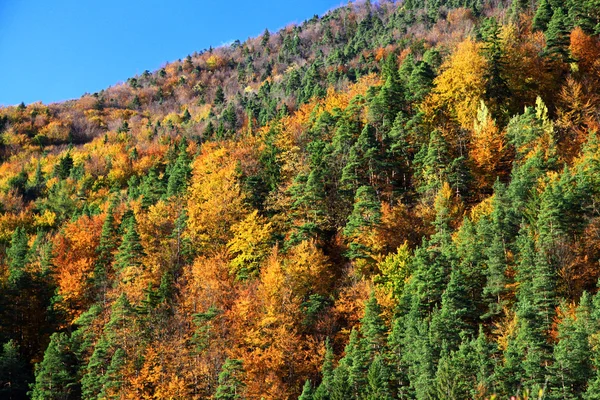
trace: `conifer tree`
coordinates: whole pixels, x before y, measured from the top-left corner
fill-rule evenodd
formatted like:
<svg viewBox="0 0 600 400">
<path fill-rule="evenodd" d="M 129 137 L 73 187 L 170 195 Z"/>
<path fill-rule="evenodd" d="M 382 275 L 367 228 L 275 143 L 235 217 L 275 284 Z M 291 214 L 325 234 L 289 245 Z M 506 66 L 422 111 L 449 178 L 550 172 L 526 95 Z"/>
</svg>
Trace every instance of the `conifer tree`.
<svg viewBox="0 0 600 400">
<path fill-rule="evenodd" d="M 544 32 L 548 27 L 549 22 L 551 21 L 553 14 L 552 6 L 548 0 L 540 0 L 539 4 L 533 19 L 533 29 L 538 30 Z"/>
<path fill-rule="evenodd" d="M 9 274 L 8 279 L 9 283 L 16 288 L 18 288 L 23 285 L 27 275 L 25 269 L 27 262 L 29 249 L 28 242 L 28 238 L 24 228 L 22 227 L 17 227 L 12 234 L 10 246 L 7 251 L 8 269 Z"/>
<path fill-rule="evenodd" d="M 298 400 L 312 400 L 314 399 L 312 386 L 310 380 L 306 380 L 305 384 L 304 384 L 302 392 Z"/>
<path fill-rule="evenodd" d="M 389 385 L 389 372 L 386 363 L 381 355 L 376 355 L 369 367 L 367 375 L 368 384 L 366 392 L 366 400 L 391 400 L 393 397 Z"/>
<path fill-rule="evenodd" d="M 143 247 L 141 243 L 139 235 L 136 228 L 137 224 L 135 216 L 132 214 L 127 221 L 124 221 L 125 232 L 121 244 L 115 257 L 115 270 L 121 270 L 128 267 L 141 265 L 141 258 L 145 255 Z"/>
<path fill-rule="evenodd" d="M 590 357 L 591 353 L 589 345 L 591 300 L 588 294 L 584 293 L 577 308 L 575 315 L 569 315 L 565 309 L 565 315 L 558 326 L 558 342 L 554 347 L 552 371 L 552 378 L 550 395 L 552 398 L 571 399 L 581 398 L 593 371 Z"/>
<path fill-rule="evenodd" d="M 366 342 L 369 354 L 373 357 L 375 354 L 383 352 L 386 340 L 386 335 L 387 329 L 381 315 L 381 308 L 378 303 L 374 293 L 372 291 L 365 305 L 365 312 L 364 316 L 361 320 L 361 326 L 360 331 Z"/>
<path fill-rule="evenodd" d="M 241 360 L 228 358 L 223 365 L 219 374 L 218 381 L 218 386 L 215 393 L 214 398 L 220 400 L 239 400 L 245 398 L 243 394 L 244 386 L 243 380 L 242 380 L 244 372 L 243 365 Z"/>
<path fill-rule="evenodd" d="M 113 251 L 115 250 L 116 232 L 114 213 L 117 202 L 116 196 L 111 202 L 108 208 L 105 220 L 103 224 L 100 236 L 99 244 L 96 250 L 98 256 L 96 262 L 94 270 L 93 282 L 96 289 L 103 295 L 107 289 L 108 281 L 108 270 L 113 258 Z"/>
<path fill-rule="evenodd" d="M 0 398 L 11 400 L 26 398 L 28 374 L 27 367 L 20 355 L 17 346 L 12 339 L 2 345 L 2 349 L 0 353 Z"/>
<path fill-rule="evenodd" d="M 80 396 L 80 389 L 77 374 L 78 365 L 77 360 L 70 348 L 71 344 L 67 333 L 55 333 L 51 336 L 49 345 L 45 352 L 42 362 L 36 367 L 35 376 L 35 382 L 32 387 L 31 396 L 32 400 L 43 400 L 52 399 L 61 400 L 78 399 Z"/>
<path fill-rule="evenodd" d="M 179 152 L 177 158 L 172 166 L 168 169 L 169 177 L 167 184 L 167 189 L 166 193 L 167 197 L 178 195 L 184 192 L 191 174 L 191 170 L 190 163 L 191 161 L 187 152 L 187 141 L 183 139 L 179 146 Z"/>
<path fill-rule="evenodd" d="M 546 53 L 552 57 L 564 62 L 569 62 L 569 57 L 568 49 L 569 45 L 569 30 L 568 32 L 566 17 L 562 8 L 558 7 L 554 11 L 545 34 L 546 34 Z"/>
<path fill-rule="evenodd" d="M 334 361 L 334 357 L 333 350 L 330 343 L 329 338 L 327 338 L 325 343 L 325 347 L 326 351 L 324 357 L 323 364 L 321 370 L 322 379 L 321 382 L 315 391 L 313 396 L 314 400 L 327 400 L 331 399 L 331 393 L 333 389 L 334 369 L 333 363 Z"/>
</svg>

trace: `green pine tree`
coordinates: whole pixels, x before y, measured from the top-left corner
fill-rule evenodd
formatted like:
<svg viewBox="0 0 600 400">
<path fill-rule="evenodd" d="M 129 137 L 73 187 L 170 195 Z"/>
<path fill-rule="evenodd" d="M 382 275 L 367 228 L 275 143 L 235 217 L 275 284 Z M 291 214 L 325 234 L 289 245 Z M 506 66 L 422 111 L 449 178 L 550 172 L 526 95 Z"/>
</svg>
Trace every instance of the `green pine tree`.
<svg viewBox="0 0 600 400">
<path fill-rule="evenodd" d="M 569 42 L 570 44 L 569 33 L 566 17 L 562 8 L 558 7 L 554 11 L 545 33 L 546 37 L 546 47 L 545 52 L 551 57 L 567 63 L 570 59 L 569 54 Z"/>
<path fill-rule="evenodd" d="M 125 229 L 121 244 L 119 247 L 115 257 L 115 261 L 114 265 L 116 270 L 123 270 L 124 268 L 141 265 L 141 259 L 145 254 L 139 235 L 136 228 L 137 223 L 134 215 L 133 214 L 127 219 L 129 220 L 123 222 Z"/>
<path fill-rule="evenodd" d="M 215 393 L 214 398 L 218 400 L 235 400 L 244 399 L 244 387 L 243 378 L 244 372 L 243 365 L 241 360 L 233 359 L 228 358 L 223 365 L 219 374 L 218 381 L 218 386 Z"/>
<path fill-rule="evenodd" d="M 0 353 L 0 398 L 10 400 L 25 399 L 27 392 L 27 383 L 29 376 L 26 363 L 22 359 L 18 351 L 18 347 L 12 339 L 2 345 L 2 350 Z"/>
<path fill-rule="evenodd" d="M 27 235 L 23 227 L 17 227 L 14 231 L 11 237 L 10 247 L 7 250 L 8 272 L 9 272 L 8 281 L 10 284 L 16 288 L 21 287 L 24 283 L 27 277 L 25 269 L 28 259 L 29 248 Z"/>
<path fill-rule="evenodd" d="M 44 354 L 43 360 L 37 365 L 35 373 L 35 382 L 32 386 L 31 396 L 32 400 L 46 400 L 50 399 L 63 400 L 76 399 L 80 398 L 80 388 L 77 375 L 78 363 L 74 354 L 72 353 L 70 340 L 67 334 L 63 332 L 61 333 L 54 333 L 50 338 L 50 342 Z"/>
</svg>

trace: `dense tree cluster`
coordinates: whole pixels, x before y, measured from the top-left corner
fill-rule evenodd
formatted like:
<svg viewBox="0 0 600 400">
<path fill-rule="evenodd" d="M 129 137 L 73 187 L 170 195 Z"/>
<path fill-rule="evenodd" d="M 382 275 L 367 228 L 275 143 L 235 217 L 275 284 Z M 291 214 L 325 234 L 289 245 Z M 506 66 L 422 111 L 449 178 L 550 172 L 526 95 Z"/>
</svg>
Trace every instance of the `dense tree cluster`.
<svg viewBox="0 0 600 400">
<path fill-rule="evenodd" d="M 600 398 L 600 269 L 600 150 L 598 102 L 600 94 L 600 5 L 595 1 L 530 1 L 408 0 L 402 2 L 352 3 L 293 26 L 217 49 L 211 48 L 81 99 L 58 104 L 25 104 L 0 109 L 0 397 L 44 399 L 370 399 Z"/>
</svg>

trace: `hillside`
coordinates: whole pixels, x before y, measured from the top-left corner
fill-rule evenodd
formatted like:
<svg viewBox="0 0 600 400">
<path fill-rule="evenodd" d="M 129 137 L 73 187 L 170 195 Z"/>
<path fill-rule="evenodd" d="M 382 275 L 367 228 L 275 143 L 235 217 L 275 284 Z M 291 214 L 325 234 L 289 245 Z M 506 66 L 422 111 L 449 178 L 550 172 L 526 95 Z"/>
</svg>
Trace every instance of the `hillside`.
<svg viewBox="0 0 600 400">
<path fill-rule="evenodd" d="M 406 0 L 402 2 L 351 3 L 297 25 L 228 46 L 205 50 L 80 99 L 48 105 L 37 103 L 0 109 L 0 399 L 67 399 L 413 399 L 600 398 L 600 210 L 600 101 L 600 4 L 597 0 L 575 1 L 472 0 Z"/>
</svg>

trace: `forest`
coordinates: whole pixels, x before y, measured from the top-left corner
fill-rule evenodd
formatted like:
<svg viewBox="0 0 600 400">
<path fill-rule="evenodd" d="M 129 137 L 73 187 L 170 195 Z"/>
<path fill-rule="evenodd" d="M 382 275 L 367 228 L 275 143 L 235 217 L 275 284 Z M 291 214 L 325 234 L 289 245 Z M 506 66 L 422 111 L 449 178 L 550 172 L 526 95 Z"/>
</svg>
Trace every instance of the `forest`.
<svg viewBox="0 0 600 400">
<path fill-rule="evenodd" d="M 600 0 L 415 0 L 352 2 L 304 22 L 221 47 L 205 49 L 101 91 L 61 103 L 0 107 L 0 399 L 290 399 L 313 400 L 461 399 L 600 399 L 600 38 Z"/>
</svg>

